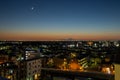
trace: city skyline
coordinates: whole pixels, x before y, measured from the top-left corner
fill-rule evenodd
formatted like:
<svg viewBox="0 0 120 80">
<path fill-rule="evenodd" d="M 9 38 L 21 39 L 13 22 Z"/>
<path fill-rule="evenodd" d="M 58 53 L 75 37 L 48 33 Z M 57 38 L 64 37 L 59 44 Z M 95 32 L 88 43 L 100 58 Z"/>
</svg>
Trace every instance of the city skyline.
<svg viewBox="0 0 120 80">
<path fill-rule="evenodd" d="M 86 40 L 120 40 L 120 9 L 119 11 L 120 5 L 119 6 L 120 1 L 118 0 L 10 0 L 1 0 L 0 3 L 0 30 L 0 40 L 56 40 L 67 39 Z"/>
</svg>

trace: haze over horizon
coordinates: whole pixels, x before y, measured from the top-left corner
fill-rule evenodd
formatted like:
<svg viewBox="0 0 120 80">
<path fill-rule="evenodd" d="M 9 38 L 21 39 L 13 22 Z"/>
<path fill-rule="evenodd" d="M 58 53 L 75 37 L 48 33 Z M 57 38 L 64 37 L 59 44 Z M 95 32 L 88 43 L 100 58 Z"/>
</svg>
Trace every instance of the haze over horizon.
<svg viewBox="0 0 120 80">
<path fill-rule="evenodd" d="M 120 1 L 118 0 L 0 0 L 0 40 L 54 40 L 69 39 L 69 38 L 77 40 L 120 40 L 120 4 L 119 6 Z"/>
</svg>

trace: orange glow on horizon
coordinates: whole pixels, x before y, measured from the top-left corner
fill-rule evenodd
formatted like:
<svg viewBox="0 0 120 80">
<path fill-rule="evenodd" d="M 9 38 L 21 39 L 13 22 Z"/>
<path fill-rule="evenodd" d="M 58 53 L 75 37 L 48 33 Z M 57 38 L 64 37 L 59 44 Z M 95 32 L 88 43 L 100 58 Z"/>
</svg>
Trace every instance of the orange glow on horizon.
<svg viewBox="0 0 120 80">
<path fill-rule="evenodd" d="M 57 34 L 53 33 L 23 33 L 25 32 L 21 33 L 1 33 L 0 31 L 0 34 L 2 34 L 0 37 L 1 40 L 63 40 L 71 38 L 71 39 L 76 40 L 119 40 L 120 39 L 120 35 L 105 34 L 67 34 L 61 33 L 63 34 L 59 34 L 55 33 Z"/>
</svg>

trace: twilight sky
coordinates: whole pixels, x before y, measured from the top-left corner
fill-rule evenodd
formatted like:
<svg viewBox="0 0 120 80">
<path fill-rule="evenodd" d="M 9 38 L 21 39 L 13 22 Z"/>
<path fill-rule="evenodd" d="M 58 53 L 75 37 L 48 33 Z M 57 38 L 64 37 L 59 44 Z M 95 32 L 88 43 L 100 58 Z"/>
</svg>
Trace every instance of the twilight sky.
<svg viewBox="0 0 120 80">
<path fill-rule="evenodd" d="M 0 40 L 55 40 L 66 39 L 71 38 L 79 40 L 120 40 L 120 0 L 0 0 Z"/>
</svg>

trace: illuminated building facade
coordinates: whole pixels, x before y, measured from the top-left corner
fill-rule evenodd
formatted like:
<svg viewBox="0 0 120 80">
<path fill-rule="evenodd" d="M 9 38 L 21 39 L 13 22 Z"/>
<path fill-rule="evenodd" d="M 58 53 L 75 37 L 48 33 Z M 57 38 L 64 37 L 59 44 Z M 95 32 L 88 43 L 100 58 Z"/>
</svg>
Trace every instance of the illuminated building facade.
<svg viewBox="0 0 120 80">
<path fill-rule="evenodd" d="M 41 72 L 40 74 L 41 70 L 42 63 L 41 65 L 41 59 L 39 58 L 33 58 L 35 59 L 30 59 L 25 61 L 21 61 L 20 64 L 19 69 L 20 77 L 19 75 L 20 79 L 21 80 L 39 80 Z M 21 73 L 22 73 L 22 74 L 21 75 Z"/>
</svg>

